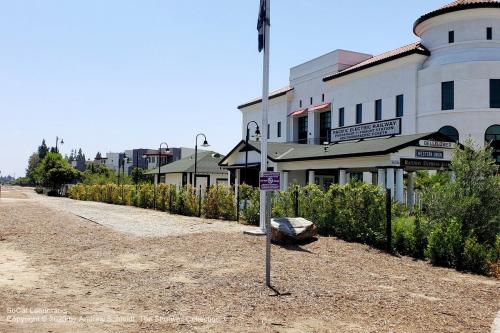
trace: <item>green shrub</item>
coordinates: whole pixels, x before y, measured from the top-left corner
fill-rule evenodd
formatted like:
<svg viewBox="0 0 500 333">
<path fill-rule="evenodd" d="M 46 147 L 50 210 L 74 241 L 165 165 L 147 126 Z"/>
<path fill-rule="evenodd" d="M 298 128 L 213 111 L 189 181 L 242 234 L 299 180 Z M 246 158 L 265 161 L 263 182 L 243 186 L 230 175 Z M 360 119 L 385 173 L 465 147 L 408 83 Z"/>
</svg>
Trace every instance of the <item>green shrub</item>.
<svg viewBox="0 0 500 333">
<path fill-rule="evenodd" d="M 490 259 L 490 255 L 488 249 L 484 245 L 480 244 L 474 236 L 466 238 L 464 245 L 464 252 L 463 269 L 471 272 L 485 275 L 489 274 Z"/>
<path fill-rule="evenodd" d="M 205 217 L 210 218 L 217 219 L 234 220 L 236 211 L 234 194 L 232 188 L 228 186 L 220 185 L 212 185 L 209 190 L 205 198 L 203 212 Z"/>
<path fill-rule="evenodd" d="M 273 196 L 272 215 L 275 217 L 295 217 L 295 199 L 296 193 L 300 193 L 299 191 L 300 187 L 296 185 L 292 185 L 287 191 L 281 191 L 275 192 Z"/>
<path fill-rule="evenodd" d="M 43 188 L 39 187 L 37 187 L 33 190 L 38 194 L 43 194 Z"/>
<path fill-rule="evenodd" d="M 461 235 L 459 223 L 455 220 L 452 220 L 448 225 L 444 224 L 439 224 L 435 225 L 429 236 L 428 242 L 428 246 L 425 252 L 427 257 L 429 258 L 434 265 L 453 267 L 456 267 L 457 261 L 460 257 L 461 247 Z"/>
<path fill-rule="evenodd" d="M 180 187 L 176 199 L 175 206 L 175 210 L 177 214 L 188 216 L 198 216 L 198 199 L 196 193 L 196 189 L 190 185 L 187 186 Z"/>
<path fill-rule="evenodd" d="M 403 255 L 411 255 L 415 253 L 415 222 L 413 218 L 408 216 L 399 217 L 394 220 L 392 224 L 392 230 L 393 246 L 397 252 Z"/>
<path fill-rule="evenodd" d="M 258 188 L 254 188 L 248 185 L 243 184 L 239 186 L 240 196 L 240 201 L 243 205 L 242 212 L 242 216 L 247 224 L 255 225 L 259 225 L 260 217 L 260 192 Z"/>
</svg>

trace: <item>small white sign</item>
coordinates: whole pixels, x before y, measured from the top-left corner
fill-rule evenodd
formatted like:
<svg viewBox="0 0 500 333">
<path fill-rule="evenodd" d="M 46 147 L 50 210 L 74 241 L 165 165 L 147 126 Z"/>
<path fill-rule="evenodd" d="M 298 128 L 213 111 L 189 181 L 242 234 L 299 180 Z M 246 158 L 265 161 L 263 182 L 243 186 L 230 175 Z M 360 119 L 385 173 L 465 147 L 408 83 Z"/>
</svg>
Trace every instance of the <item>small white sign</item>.
<svg viewBox="0 0 500 333">
<path fill-rule="evenodd" d="M 432 140 L 420 140 L 419 143 L 420 146 L 426 147 L 443 148 L 448 149 L 452 149 L 454 144 L 453 142 L 434 141 Z"/>
</svg>

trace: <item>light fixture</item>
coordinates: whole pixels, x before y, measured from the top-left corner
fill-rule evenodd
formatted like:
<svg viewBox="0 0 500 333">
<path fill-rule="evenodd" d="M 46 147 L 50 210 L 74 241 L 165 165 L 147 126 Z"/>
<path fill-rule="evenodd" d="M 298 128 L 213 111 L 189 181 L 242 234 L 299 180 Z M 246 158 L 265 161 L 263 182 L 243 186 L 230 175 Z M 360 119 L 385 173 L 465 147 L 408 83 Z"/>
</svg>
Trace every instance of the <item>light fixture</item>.
<svg viewBox="0 0 500 333">
<path fill-rule="evenodd" d="M 210 146 L 207 141 L 206 138 L 201 146 L 203 147 L 207 147 Z"/>
</svg>

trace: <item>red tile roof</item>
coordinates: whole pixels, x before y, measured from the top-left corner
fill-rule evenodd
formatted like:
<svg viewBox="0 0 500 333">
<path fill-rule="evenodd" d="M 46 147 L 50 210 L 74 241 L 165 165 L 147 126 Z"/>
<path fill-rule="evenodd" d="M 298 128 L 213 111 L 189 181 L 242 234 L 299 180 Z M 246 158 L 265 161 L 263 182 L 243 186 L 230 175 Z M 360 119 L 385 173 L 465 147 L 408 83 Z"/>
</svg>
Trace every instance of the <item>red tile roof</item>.
<svg viewBox="0 0 500 333">
<path fill-rule="evenodd" d="M 423 22 L 431 18 L 445 14 L 457 11 L 470 9 L 483 8 L 496 8 L 500 9 L 500 2 L 496 0 L 456 0 L 434 11 L 428 13 L 420 17 L 414 24 L 413 30 L 415 31 L 417 26 Z"/>
<path fill-rule="evenodd" d="M 271 92 L 269 94 L 269 99 L 271 99 L 286 95 L 286 93 L 294 89 L 292 88 L 294 87 L 287 86 Z M 257 98 L 248 102 L 238 106 L 237 108 L 240 109 L 256 104 L 260 103 L 262 102 L 262 98 Z"/>
<path fill-rule="evenodd" d="M 404 57 L 409 55 L 414 54 L 430 55 L 430 52 L 422 45 L 418 42 L 417 42 L 395 49 L 373 57 L 339 72 L 323 78 L 324 83 L 325 82 L 359 71 L 384 63 Z"/>
</svg>

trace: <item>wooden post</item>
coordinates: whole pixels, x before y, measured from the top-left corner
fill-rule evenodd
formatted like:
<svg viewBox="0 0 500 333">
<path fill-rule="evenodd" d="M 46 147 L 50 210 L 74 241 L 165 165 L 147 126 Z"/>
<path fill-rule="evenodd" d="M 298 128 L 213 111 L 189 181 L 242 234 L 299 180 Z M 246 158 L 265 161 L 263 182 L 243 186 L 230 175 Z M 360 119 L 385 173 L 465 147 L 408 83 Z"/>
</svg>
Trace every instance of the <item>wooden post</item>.
<svg viewBox="0 0 500 333">
<path fill-rule="evenodd" d="M 298 217 L 299 214 L 298 213 L 299 210 L 298 203 L 299 192 L 298 187 L 296 187 L 294 193 L 294 209 L 295 217 Z"/>
<path fill-rule="evenodd" d="M 203 186 L 199 185 L 199 191 L 198 206 L 199 204 L 198 211 L 198 217 L 201 217 L 201 212 L 202 194 L 201 189 L 202 191 L 202 187 Z"/>
<path fill-rule="evenodd" d="M 237 193 L 236 204 L 236 221 L 239 222 L 240 210 L 240 192 L 238 189 Z M 239 186 L 237 185 L 236 185 L 234 186 Z"/>
</svg>

